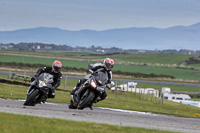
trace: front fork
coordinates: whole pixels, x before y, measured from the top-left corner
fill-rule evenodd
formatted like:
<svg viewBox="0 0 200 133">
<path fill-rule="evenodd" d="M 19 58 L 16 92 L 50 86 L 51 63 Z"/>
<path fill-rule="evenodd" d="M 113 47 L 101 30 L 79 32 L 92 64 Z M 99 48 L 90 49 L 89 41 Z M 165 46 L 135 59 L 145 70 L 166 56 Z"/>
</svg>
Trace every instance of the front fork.
<svg viewBox="0 0 200 133">
<path fill-rule="evenodd" d="M 34 80 L 31 84 L 28 90 L 27 91 L 27 95 L 31 94 L 33 89 L 32 89 L 35 84 L 36 84 L 36 80 Z M 31 92 L 31 93 L 30 94 L 30 92 Z"/>
<path fill-rule="evenodd" d="M 86 90 L 88 86 L 82 86 L 84 87 L 80 87 L 77 91 L 78 92 L 75 92 L 76 97 L 75 98 L 77 99 L 75 99 L 77 103 L 77 105 L 80 101 L 81 94 L 85 91 L 85 88 Z"/>
<path fill-rule="evenodd" d="M 31 94 L 32 93 L 34 89 L 33 90 L 31 85 L 27 91 L 27 96 Z"/>
</svg>

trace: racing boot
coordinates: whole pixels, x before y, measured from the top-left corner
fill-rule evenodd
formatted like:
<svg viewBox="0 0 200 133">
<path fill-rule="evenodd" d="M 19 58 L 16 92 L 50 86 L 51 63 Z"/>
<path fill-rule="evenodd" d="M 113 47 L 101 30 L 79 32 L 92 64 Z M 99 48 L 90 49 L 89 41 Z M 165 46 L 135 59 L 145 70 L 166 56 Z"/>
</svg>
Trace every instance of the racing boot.
<svg viewBox="0 0 200 133">
<path fill-rule="evenodd" d="M 97 103 L 102 100 L 100 99 L 98 99 L 93 102 L 95 103 Z"/>
<path fill-rule="evenodd" d="M 49 98 L 55 98 L 55 89 L 56 88 L 52 87 L 49 92 L 48 97 Z"/>
<path fill-rule="evenodd" d="M 47 98 L 48 97 L 44 95 L 44 96 L 41 97 L 41 101 L 40 104 L 45 104 Z"/>
<path fill-rule="evenodd" d="M 42 98 L 41 103 L 45 104 L 47 97 L 43 97 L 45 98 Z"/>
</svg>

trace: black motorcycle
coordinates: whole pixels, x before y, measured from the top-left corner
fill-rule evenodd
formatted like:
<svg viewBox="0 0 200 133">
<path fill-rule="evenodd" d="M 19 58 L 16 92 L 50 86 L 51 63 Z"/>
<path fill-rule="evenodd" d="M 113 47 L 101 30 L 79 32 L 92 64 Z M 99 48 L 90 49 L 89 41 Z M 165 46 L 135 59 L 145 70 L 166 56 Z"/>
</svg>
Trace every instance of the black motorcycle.
<svg viewBox="0 0 200 133">
<path fill-rule="evenodd" d="M 70 102 L 69 108 L 72 109 L 83 109 L 87 107 L 91 107 L 89 108 L 92 109 L 93 102 L 94 104 L 103 92 L 107 86 L 106 85 L 108 80 L 107 75 L 106 73 L 102 72 L 98 72 L 90 76 L 86 82 L 80 86 L 78 90 L 76 91 L 74 95 L 72 95 L 72 98 Z"/>
<path fill-rule="evenodd" d="M 35 79 L 31 84 L 27 92 L 27 98 L 25 102 L 24 103 L 25 106 L 34 106 L 38 103 L 45 102 L 48 97 L 49 92 L 52 87 L 52 83 L 54 82 L 53 77 L 54 76 L 48 73 L 42 73 L 41 75 L 36 78 Z"/>
</svg>

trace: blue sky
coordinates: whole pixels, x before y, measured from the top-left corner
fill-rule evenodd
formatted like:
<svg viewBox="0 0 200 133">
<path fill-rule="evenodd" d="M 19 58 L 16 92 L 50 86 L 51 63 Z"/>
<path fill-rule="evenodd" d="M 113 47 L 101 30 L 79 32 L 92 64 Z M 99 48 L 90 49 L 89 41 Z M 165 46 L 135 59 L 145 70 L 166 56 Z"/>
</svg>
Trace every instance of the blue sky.
<svg viewBox="0 0 200 133">
<path fill-rule="evenodd" d="M 102 30 L 118 28 L 139 27 L 147 27 L 166 28 L 174 26 L 181 25 L 188 26 L 200 22 L 200 0 L 0 0 L 0 31 L 8 31 L 20 29 L 40 27 L 55 27 L 67 30 L 81 30 L 85 29 L 96 30 Z"/>
</svg>

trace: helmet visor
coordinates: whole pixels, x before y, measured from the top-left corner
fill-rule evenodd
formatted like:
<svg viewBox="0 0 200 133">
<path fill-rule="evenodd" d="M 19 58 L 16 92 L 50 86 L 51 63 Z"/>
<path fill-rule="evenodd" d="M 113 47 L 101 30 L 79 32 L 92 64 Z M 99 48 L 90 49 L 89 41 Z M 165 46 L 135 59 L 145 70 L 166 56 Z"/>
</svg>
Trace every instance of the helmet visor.
<svg viewBox="0 0 200 133">
<path fill-rule="evenodd" d="M 56 72 L 60 72 L 61 68 L 60 67 L 56 67 L 55 65 L 54 70 Z"/>
<path fill-rule="evenodd" d="M 108 69 L 109 68 L 113 68 L 113 64 L 107 64 Z"/>
</svg>

